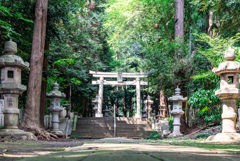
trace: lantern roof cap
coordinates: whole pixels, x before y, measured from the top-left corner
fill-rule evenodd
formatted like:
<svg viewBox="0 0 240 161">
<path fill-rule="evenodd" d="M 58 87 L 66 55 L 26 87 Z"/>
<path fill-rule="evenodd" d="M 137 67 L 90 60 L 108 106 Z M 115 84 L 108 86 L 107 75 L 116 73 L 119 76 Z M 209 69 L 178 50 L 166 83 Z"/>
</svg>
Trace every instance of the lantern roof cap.
<svg viewBox="0 0 240 161">
<path fill-rule="evenodd" d="M 28 62 L 24 62 L 22 58 L 19 56 L 13 54 L 17 53 L 17 44 L 11 40 L 6 42 L 5 43 L 4 48 L 4 52 L 8 53 L 6 55 L 2 55 L 0 58 L 0 68 L 7 67 L 16 67 L 22 69 L 20 70 L 24 70 L 28 68 L 29 67 L 29 63 Z"/>
<path fill-rule="evenodd" d="M 213 68 L 212 70 L 214 74 L 219 75 L 223 74 L 224 73 L 240 73 L 240 63 L 236 61 L 233 61 L 236 59 L 235 50 L 230 48 L 229 49 L 225 51 L 225 55 L 224 58 L 226 61 L 219 64 L 218 68 Z"/>
<path fill-rule="evenodd" d="M 179 89 L 177 85 L 177 88 L 175 90 L 175 95 L 169 98 L 168 97 L 168 101 L 173 102 L 180 102 L 178 101 L 183 102 L 187 101 L 187 97 L 184 98 L 181 94 L 180 96 L 181 91 L 180 93 L 180 87 Z"/>
<path fill-rule="evenodd" d="M 64 93 L 60 93 L 62 92 L 58 90 L 59 88 L 59 86 L 57 82 L 56 81 L 53 85 L 53 90 L 49 92 L 51 93 L 47 93 L 47 97 L 50 98 L 65 98 L 66 96 Z"/>
</svg>

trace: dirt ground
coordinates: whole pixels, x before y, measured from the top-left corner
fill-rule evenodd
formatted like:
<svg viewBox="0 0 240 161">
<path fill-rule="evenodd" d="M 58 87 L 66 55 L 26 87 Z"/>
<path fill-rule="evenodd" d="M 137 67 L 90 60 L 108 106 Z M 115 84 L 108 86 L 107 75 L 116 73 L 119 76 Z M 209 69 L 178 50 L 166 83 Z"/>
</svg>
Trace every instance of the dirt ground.
<svg viewBox="0 0 240 161">
<path fill-rule="evenodd" d="M 0 139 L 0 160 L 7 160 L 15 160 L 14 158 L 34 157 L 35 156 L 44 155 L 61 151 L 64 151 L 64 149 L 71 147 L 81 146 L 85 143 L 90 143 L 94 141 L 94 139 L 77 139 L 79 140 L 73 139 L 67 139 L 47 140 L 29 141 L 13 140 L 15 139 L 9 140 Z"/>
<path fill-rule="evenodd" d="M 44 140 L 34 141 L 6 141 L 0 140 L 0 153 L 1 151 L 0 160 L 3 161 L 160 161 L 201 161 L 205 160 L 218 161 L 239 161 L 240 155 L 237 153 L 232 152 L 220 151 L 214 149 L 210 150 L 204 148 L 188 147 L 172 145 L 160 143 L 150 143 L 145 141 L 137 140 L 133 140 L 131 143 L 131 139 L 126 140 L 122 138 L 109 138 L 99 142 L 99 140 L 96 141 L 88 139 L 75 140 L 69 139 L 70 140 L 62 139 L 55 141 L 48 141 Z"/>
</svg>

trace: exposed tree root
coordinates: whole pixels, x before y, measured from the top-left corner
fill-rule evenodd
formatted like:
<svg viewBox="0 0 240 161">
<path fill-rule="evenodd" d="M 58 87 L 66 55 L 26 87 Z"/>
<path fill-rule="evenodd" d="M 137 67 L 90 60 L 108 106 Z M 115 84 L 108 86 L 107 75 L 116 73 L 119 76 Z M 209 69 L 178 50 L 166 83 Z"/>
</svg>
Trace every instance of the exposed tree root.
<svg viewBox="0 0 240 161">
<path fill-rule="evenodd" d="M 38 139 L 43 139 L 52 140 L 56 140 L 58 138 L 57 135 L 51 133 L 45 130 L 47 129 L 40 127 L 35 126 L 37 127 L 22 127 L 23 130 L 29 132 L 33 133 Z"/>
</svg>

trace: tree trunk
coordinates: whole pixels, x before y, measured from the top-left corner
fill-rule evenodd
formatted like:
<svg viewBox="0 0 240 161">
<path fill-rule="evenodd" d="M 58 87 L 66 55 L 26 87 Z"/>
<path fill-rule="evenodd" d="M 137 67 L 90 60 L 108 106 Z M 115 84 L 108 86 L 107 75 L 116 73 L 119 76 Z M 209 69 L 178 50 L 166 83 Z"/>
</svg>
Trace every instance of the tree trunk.
<svg viewBox="0 0 240 161">
<path fill-rule="evenodd" d="M 44 119 L 46 104 L 46 100 L 47 84 L 47 76 L 46 72 L 48 71 L 48 57 L 47 53 L 44 53 L 43 69 L 43 76 L 41 90 L 41 95 L 40 110 L 40 123 L 43 128 L 44 126 Z M 45 50 L 49 50 L 49 46 L 50 44 L 48 41 L 45 45 Z"/>
<path fill-rule="evenodd" d="M 210 37 L 212 38 L 213 36 L 212 26 L 213 24 L 213 12 L 211 11 L 209 11 L 209 23 L 208 32 Z"/>
<path fill-rule="evenodd" d="M 180 39 L 180 43 L 183 44 L 184 42 L 184 0 L 176 0 L 175 5 L 175 37 L 176 41 L 178 39 Z"/>
<path fill-rule="evenodd" d="M 40 122 L 40 102 L 41 94 L 42 76 L 43 64 L 44 50 L 45 42 L 46 30 L 47 16 L 47 12 L 48 0 L 36 0 L 35 9 L 35 14 L 34 27 L 33 36 L 32 47 L 30 65 L 30 69 L 29 80 L 28 84 L 27 97 L 24 116 L 22 124 L 22 128 L 26 130 L 30 131 L 36 134 L 39 134 L 47 138 L 51 137 L 51 135 L 55 137 L 57 136 L 50 134 L 43 130 L 43 127 L 41 127 Z"/>
</svg>

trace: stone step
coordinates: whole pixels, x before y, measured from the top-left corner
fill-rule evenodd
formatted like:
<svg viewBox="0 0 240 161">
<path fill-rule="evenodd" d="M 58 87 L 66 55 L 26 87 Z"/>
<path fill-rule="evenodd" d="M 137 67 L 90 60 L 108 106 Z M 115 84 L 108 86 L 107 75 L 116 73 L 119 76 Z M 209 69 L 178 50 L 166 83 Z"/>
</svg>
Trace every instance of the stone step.
<svg viewBox="0 0 240 161">
<path fill-rule="evenodd" d="M 112 130 L 108 131 L 89 131 L 91 132 L 87 131 L 83 131 L 79 132 L 78 131 L 74 131 L 74 133 L 80 136 L 85 136 L 90 135 L 88 136 L 98 135 L 113 134 L 114 134 L 114 131 Z M 149 135 L 153 133 L 155 131 L 130 131 L 132 132 L 126 131 L 117 131 L 116 134 L 123 135 L 128 134 L 139 135 L 137 134 Z"/>
<path fill-rule="evenodd" d="M 101 124 L 105 123 L 106 124 L 111 124 L 115 122 L 111 120 L 79 120 L 78 119 L 77 124 Z M 116 121 L 116 123 L 121 124 L 152 124 L 152 122 L 142 121 L 126 121 L 128 122 L 124 121 Z"/>
<path fill-rule="evenodd" d="M 147 121 L 151 121 L 151 119 L 147 118 L 134 118 L 120 117 L 116 117 L 116 120 L 129 121 L 129 120 L 133 121 L 138 120 Z M 78 120 L 114 120 L 114 118 L 112 117 L 103 117 L 99 118 L 93 117 L 84 117 L 82 118 L 78 118 Z"/>
<path fill-rule="evenodd" d="M 83 124 L 79 125 L 79 123 L 76 127 L 81 129 L 82 128 L 102 128 L 100 127 L 105 128 L 113 128 L 114 126 L 114 124 L 94 124 L 90 126 L 91 125 L 85 125 Z M 139 125 L 127 124 L 128 125 L 117 124 L 115 125 L 119 128 L 152 128 L 152 125 L 141 125 L 143 124 Z"/>
<path fill-rule="evenodd" d="M 109 118 L 78 118 L 77 124 L 76 131 L 73 131 L 72 135 L 77 135 L 90 138 L 90 137 L 94 139 L 99 138 L 113 137 L 114 135 L 114 122 L 113 118 L 107 117 Z M 128 118 L 118 117 L 116 122 L 117 127 L 116 128 L 117 132 L 116 130 L 117 137 L 136 138 L 144 138 L 147 136 L 151 135 L 152 131 L 152 124 L 151 119 L 147 119 L 145 118 L 141 119 L 133 118 Z"/>
<path fill-rule="evenodd" d="M 118 127 L 117 125 L 116 129 L 118 130 L 125 131 L 150 131 L 153 129 L 149 127 Z M 76 131 L 82 132 L 80 131 L 87 130 L 95 130 L 93 131 L 102 130 L 114 130 L 114 127 L 95 127 L 79 128 L 77 126 Z"/>
<path fill-rule="evenodd" d="M 101 133 L 110 132 L 114 132 L 114 129 L 84 129 L 80 130 L 76 130 L 76 132 L 82 133 L 80 132 L 89 133 Z M 123 129 L 116 129 L 117 132 L 126 133 L 130 133 L 128 132 L 135 133 L 133 132 L 137 133 L 142 132 L 142 133 L 150 131 L 152 131 L 151 129 L 145 130 L 131 129 L 133 130 Z"/>
</svg>

